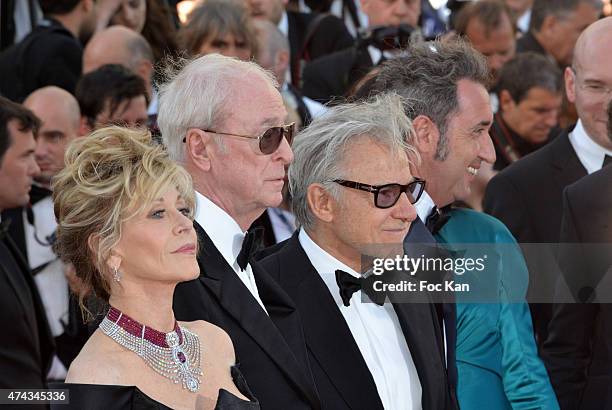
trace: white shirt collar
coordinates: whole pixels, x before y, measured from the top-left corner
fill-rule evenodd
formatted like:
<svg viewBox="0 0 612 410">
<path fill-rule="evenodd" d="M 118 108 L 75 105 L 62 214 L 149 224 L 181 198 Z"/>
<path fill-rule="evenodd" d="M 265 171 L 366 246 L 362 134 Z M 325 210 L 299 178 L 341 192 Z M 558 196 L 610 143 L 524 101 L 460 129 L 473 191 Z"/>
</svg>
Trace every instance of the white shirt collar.
<svg viewBox="0 0 612 410">
<path fill-rule="evenodd" d="M 425 222 L 427 217 L 429 216 L 432 210 L 435 206 L 434 200 L 430 197 L 426 191 L 424 191 L 421 196 L 419 200 L 415 205 L 416 210 L 418 215 L 422 222 Z"/>
<path fill-rule="evenodd" d="M 602 168 L 605 155 L 612 156 L 612 151 L 603 147 L 597 143 L 586 133 L 581 120 L 579 120 L 573 130 L 569 135 L 569 140 L 577 155 L 580 161 L 587 171 L 590 174 L 599 170 Z"/>
<path fill-rule="evenodd" d="M 148 115 L 154 115 L 158 113 L 158 95 L 157 91 L 153 88 L 152 93 L 151 100 L 148 107 L 147 111 Z"/>
<path fill-rule="evenodd" d="M 516 24 L 519 29 L 522 33 L 527 33 L 529 30 L 529 26 L 532 12 L 530 7 L 530 9 L 526 10 L 517 20 Z"/>
<path fill-rule="evenodd" d="M 235 220 L 222 209 L 205 196 L 196 191 L 196 209 L 195 220 L 207 233 L 216 247 L 230 266 L 233 266 L 241 249 L 245 234 Z"/>
<path fill-rule="evenodd" d="M 304 229 L 300 229 L 298 238 L 301 245 L 314 268 L 319 274 L 325 283 L 337 304 L 342 305 L 342 301 L 340 297 L 339 290 L 335 277 L 335 272 L 338 268 L 357 278 L 361 277 L 361 275 L 343 263 L 338 260 L 320 247 L 311 239 Z"/>
<path fill-rule="evenodd" d="M 281 19 L 278 24 L 278 29 L 286 36 L 284 37 L 288 37 L 288 29 L 289 31 L 288 23 L 288 19 L 286 11 L 282 14 Z"/>
</svg>

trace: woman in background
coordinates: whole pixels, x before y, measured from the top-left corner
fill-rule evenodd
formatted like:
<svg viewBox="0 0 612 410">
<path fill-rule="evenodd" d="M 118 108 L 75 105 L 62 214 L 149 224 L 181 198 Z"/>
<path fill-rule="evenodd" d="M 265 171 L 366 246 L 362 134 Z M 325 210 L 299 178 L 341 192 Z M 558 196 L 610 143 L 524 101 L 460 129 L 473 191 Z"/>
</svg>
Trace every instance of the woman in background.
<svg viewBox="0 0 612 410">
<path fill-rule="evenodd" d="M 179 30 L 178 37 L 179 46 L 192 56 L 216 53 L 246 61 L 250 60 L 256 53 L 256 34 L 248 11 L 243 3 L 235 0 L 208 0 L 190 12 L 186 25 Z"/>
</svg>

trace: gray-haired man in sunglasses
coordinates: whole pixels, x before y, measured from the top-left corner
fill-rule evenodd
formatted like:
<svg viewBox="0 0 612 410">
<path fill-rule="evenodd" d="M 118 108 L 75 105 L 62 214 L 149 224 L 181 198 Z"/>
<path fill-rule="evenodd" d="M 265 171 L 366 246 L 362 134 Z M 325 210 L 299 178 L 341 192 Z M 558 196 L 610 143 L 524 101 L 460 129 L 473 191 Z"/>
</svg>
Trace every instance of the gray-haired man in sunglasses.
<svg viewBox="0 0 612 410">
<path fill-rule="evenodd" d="M 185 167 L 192 177 L 196 192 L 197 206 L 194 222 L 200 245 L 198 257 L 201 273 L 199 279 L 179 285 L 175 291 L 174 308 L 178 320 L 206 320 L 223 328 L 231 337 L 241 369 L 253 393 L 264 409 L 319 409 L 320 404 L 307 361 L 300 320 L 289 297 L 250 257 L 255 250 L 253 233 L 246 230 L 267 208 L 278 206 L 281 201 L 286 166 L 294 159 L 290 144 L 294 127 L 285 124 L 286 111 L 271 75 L 255 64 L 213 54 L 201 57 L 188 63 L 160 89 L 158 124 L 170 155 Z"/>
<path fill-rule="evenodd" d="M 262 265 L 279 283 L 294 301 L 302 320 L 310 364 L 323 407 L 336 410 L 351 409 L 453 409 L 446 377 L 441 330 L 435 318 L 434 306 L 429 303 L 386 303 L 368 293 L 361 255 L 381 257 L 403 253 L 403 240 L 417 215 L 414 205 L 423 191 L 424 182 L 411 176 L 407 152 L 415 150 L 406 143 L 406 136 L 413 133 L 411 123 L 404 113 L 401 99 L 395 95 L 387 95 L 368 102 L 334 107 L 297 136 L 293 146 L 296 159 L 288 169 L 294 214 L 301 227 L 283 247 L 262 260 Z"/>
</svg>

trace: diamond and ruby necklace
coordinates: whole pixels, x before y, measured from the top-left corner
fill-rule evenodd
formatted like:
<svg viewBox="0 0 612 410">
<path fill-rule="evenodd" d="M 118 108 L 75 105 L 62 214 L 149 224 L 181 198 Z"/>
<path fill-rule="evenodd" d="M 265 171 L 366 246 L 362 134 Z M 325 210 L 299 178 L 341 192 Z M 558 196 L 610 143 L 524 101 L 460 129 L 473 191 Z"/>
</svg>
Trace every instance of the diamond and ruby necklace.
<svg viewBox="0 0 612 410">
<path fill-rule="evenodd" d="M 183 387 L 192 392 L 198 392 L 200 385 L 199 377 L 203 374 L 200 368 L 200 343 L 197 335 L 182 327 L 175 321 L 174 330 L 168 333 L 164 333 L 143 325 L 112 306 L 99 326 L 102 332 L 121 345 L 139 355 L 153 370 L 177 384 L 181 382 Z"/>
</svg>

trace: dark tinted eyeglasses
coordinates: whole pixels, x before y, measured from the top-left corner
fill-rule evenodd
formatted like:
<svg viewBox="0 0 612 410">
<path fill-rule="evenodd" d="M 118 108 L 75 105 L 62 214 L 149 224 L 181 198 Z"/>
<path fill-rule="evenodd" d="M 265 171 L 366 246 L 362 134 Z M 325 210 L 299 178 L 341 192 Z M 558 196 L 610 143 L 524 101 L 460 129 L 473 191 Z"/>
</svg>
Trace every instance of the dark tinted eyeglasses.
<svg viewBox="0 0 612 410">
<path fill-rule="evenodd" d="M 333 181 L 343 186 L 364 191 L 374 193 L 374 198 L 375 206 L 384 209 L 389 208 L 395 205 L 399 199 L 401 194 L 405 192 L 411 204 L 415 204 L 420 199 L 425 187 L 425 180 L 415 179 L 414 181 L 404 185 L 394 183 L 375 186 L 348 180 L 335 180 Z"/>
<path fill-rule="evenodd" d="M 260 136 L 249 136 L 224 132 L 218 132 L 213 130 L 201 129 L 202 131 L 217 134 L 249 139 L 254 139 L 258 140 L 258 147 L 261 154 L 268 155 L 274 153 L 280 145 L 284 136 L 290 145 L 291 145 L 294 136 L 295 128 L 295 123 L 290 124 L 276 127 L 272 127 L 267 130 Z M 186 136 L 182 141 L 186 143 Z"/>
</svg>

